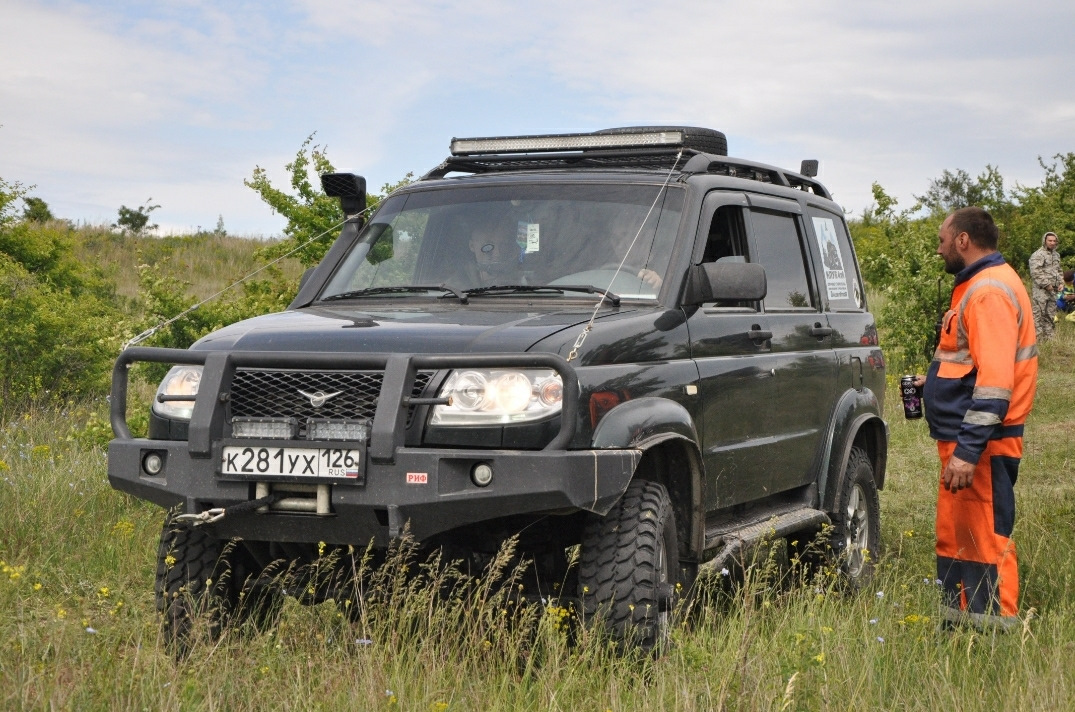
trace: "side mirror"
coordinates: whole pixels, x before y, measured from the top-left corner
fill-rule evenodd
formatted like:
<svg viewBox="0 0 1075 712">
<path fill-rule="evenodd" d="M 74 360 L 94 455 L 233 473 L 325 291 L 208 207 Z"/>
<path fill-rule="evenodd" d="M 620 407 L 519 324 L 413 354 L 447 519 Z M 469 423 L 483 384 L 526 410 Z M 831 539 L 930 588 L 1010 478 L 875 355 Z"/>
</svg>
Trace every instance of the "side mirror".
<svg viewBox="0 0 1075 712">
<path fill-rule="evenodd" d="M 735 301 L 758 301 L 765 298 L 767 291 L 767 283 L 764 268 L 761 264 L 731 261 L 719 261 L 714 263 L 704 263 L 700 265 L 692 265 L 689 272 L 684 300 L 684 305 L 695 305 L 710 302 Z"/>
</svg>

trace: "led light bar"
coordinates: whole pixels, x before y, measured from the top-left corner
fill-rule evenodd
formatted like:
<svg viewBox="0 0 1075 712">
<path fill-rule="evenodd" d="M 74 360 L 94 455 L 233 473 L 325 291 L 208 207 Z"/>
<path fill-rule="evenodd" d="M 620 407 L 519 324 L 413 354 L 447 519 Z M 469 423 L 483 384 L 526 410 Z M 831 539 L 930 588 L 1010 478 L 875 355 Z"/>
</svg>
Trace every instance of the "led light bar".
<svg viewBox="0 0 1075 712">
<path fill-rule="evenodd" d="M 367 434 L 367 421 L 361 420 L 319 419 L 310 418 L 307 422 L 307 439 L 312 440 L 339 441 L 365 441 Z"/>
<path fill-rule="evenodd" d="M 237 438 L 274 439 L 285 440 L 294 439 L 297 433 L 297 421 L 293 418 L 271 418 L 237 417 L 232 419 L 232 437 Z"/>
<path fill-rule="evenodd" d="M 562 151 L 576 151 L 590 149 L 610 149 L 652 147 L 681 147 L 684 142 L 683 131 L 665 131 L 643 132 L 633 133 L 614 133 L 561 134 L 508 137 L 468 138 L 454 138 L 449 146 L 452 155 L 460 156 L 478 154 L 524 153 Z"/>
</svg>

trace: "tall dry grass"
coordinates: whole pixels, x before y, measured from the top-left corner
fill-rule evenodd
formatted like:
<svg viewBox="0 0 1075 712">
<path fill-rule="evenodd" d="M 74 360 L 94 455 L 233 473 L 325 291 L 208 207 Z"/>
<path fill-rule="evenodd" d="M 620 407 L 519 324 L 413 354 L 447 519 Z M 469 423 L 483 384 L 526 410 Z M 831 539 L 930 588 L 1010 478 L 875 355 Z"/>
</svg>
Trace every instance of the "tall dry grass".
<svg viewBox="0 0 1075 712">
<path fill-rule="evenodd" d="M 165 276 L 173 276 L 188 284 L 188 295 L 203 299 L 261 267 L 265 263 L 256 256 L 258 250 L 270 245 L 271 241 L 205 232 L 186 236 L 160 237 L 123 235 L 102 227 L 84 227 L 74 232 L 76 252 L 83 262 L 98 266 L 106 277 L 115 282 L 117 294 L 124 299 L 131 300 L 139 294 L 138 265 L 160 265 Z M 297 260 L 288 258 L 278 263 L 285 278 L 294 279 L 302 274 L 303 268 Z"/>
<path fill-rule="evenodd" d="M 1075 676 L 1070 661 L 1075 650 L 1075 443 L 1071 392 L 1075 386 L 1075 325 L 1064 325 L 1058 338 L 1042 347 L 1038 401 L 1028 426 L 1014 538 L 1019 548 L 1025 626 L 1008 635 L 937 631 L 932 528 L 938 462 L 922 422 L 904 421 L 894 394 L 888 399 L 892 439 L 887 485 L 882 497 L 884 549 L 873 588 L 848 596 L 828 576 L 802 578 L 792 586 L 776 585 L 763 566 L 738 587 L 725 586 L 718 575 L 708 602 L 678 614 L 672 647 L 662 657 L 616 656 L 603 636 L 577 628 L 559 604 L 516 606 L 509 595 L 512 567 L 501 561 L 501 586 L 467 578 L 447 565 L 433 568 L 428 585 L 415 585 L 401 568 L 420 564 L 403 556 L 388 562 L 366 590 L 368 604 L 353 622 L 331 602 L 306 607 L 288 599 L 277 626 L 263 633 L 248 625 L 227 628 L 221 640 L 199 639 L 187 661 L 176 663 L 162 640 L 152 594 L 156 544 L 164 512 L 111 490 L 106 482 L 104 450 L 81 439 L 85 408 L 31 413 L 3 424 L 0 438 L 0 709 L 204 710 L 325 709 L 486 710 L 1063 710 L 1075 708 Z"/>
</svg>

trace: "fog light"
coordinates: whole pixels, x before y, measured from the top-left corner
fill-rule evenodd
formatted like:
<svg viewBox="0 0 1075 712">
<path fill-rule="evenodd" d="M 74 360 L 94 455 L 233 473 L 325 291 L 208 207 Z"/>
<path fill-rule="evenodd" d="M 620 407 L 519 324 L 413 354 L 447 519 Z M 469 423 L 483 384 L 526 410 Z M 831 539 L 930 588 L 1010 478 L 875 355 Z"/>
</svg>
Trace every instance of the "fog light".
<svg viewBox="0 0 1075 712">
<path fill-rule="evenodd" d="M 160 454 L 154 452 L 150 452 L 143 457 L 142 466 L 144 471 L 151 476 L 156 476 L 163 470 L 163 459 Z"/>
<path fill-rule="evenodd" d="M 473 467 L 471 478 L 473 483 L 477 486 L 484 487 L 490 484 L 493 476 L 493 471 L 490 465 L 483 463 L 479 463 Z"/>
</svg>

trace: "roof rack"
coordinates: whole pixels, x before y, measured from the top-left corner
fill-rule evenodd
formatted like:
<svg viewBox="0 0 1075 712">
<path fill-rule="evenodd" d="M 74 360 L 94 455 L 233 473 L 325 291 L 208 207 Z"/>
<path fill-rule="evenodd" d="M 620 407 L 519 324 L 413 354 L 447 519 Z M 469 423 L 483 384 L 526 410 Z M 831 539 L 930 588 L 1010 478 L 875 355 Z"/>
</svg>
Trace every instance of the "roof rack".
<svg viewBox="0 0 1075 712">
<path fill-rule="evenodd" d="M 789 187 L 818 195 L 831 200 L 832 196 L 822 184 L 810 176 L 753 161 L 729 157 L 715 157 L 705 154 L 698 154 L 690 159 L 681 169 L 681 173 L 688 174 L 708 173 L 746 179 Z"/>
<path fill-rule="evenodd" d="M 450 146 L 451 156 L 423 176 L 421 180 L 442 178 L 453 172 L 480 174 L 508 171 L 593 168 L 598 169 L 622 168 L 668 170 L 679 164 L 681 174 L 713 173 L 795 188 L 832 199 L 827 190 L 812 177 L 751 161 L 727 157 L 727 143 L 723 133 L 710 129 L 691 127 L 624 127 L 584 133 L 467 138 L 453 138 Z"/>
<path fill-rule="evenodd" d="M 618 168 L 669 169 L 674 166 L 680 150 L 661 149 L 638 149 L 627 151 L 594 151 L 561 153 L 455 156 L 450 157 L 423 176 L 423 179 L 441 178 L 452 172 L 479 174 L 494 172 L 537 169 L 598 168 Z M 690 149 L 682 149 L 685 154 L 697 153 Z"/>
</svg>

